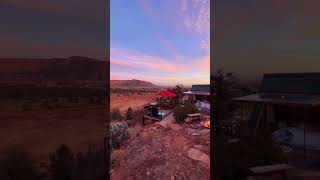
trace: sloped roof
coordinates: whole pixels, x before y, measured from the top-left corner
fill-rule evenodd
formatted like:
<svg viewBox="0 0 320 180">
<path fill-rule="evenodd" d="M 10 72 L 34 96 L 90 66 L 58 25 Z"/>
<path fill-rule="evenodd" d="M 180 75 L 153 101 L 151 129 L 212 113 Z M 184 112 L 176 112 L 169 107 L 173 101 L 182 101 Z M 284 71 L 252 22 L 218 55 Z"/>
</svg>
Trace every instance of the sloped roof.
<svg viewBox="0 0 320 180">
<path fill-rule="evenodd" d="M 235 98 L 233 100 L 241 102 L 262 103 L 275 104 L 279 104 L 297 106 L 316 106 L 320 105 L 320 95 L 312 95 L 296 96 L 292 96 L 292 94 L 286 94 L 288 95 L 280 94 L 282 95 L 277 97 L 274 95 L 268 95 L 262 94 L 256 93 L 258 94 L 254 94 L 246 96 Z"/>
<path fill-rule="evenodd" d="M 207 85 L 192 85 L 191 91 L 196 92 L 209 92 L 210 94 L 210 85 L 209 84 Z"/>
<path fill-rule="evenodd" d="M 241 97 L 237 98 L 233 98 L 237 101 L 248 102 L 260 102 L 274 104 L 299 105 L 297 106 L 313 106 L 320 105 L 320 73 L 280 73 L 276 74 L 265 74 L 262 81 L 259 91 L 259 93 Z"/>
</svg>

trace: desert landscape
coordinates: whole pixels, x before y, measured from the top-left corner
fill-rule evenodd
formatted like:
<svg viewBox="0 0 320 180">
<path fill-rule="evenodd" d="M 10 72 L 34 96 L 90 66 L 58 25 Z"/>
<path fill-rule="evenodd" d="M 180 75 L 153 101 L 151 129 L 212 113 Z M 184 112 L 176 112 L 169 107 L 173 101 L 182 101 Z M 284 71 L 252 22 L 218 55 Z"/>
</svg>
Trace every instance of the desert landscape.
<svg viewBox="0 0 320 180">
<path fill-rule="evenodd" d="M 14 169 L 15 174 L 20 174 L 27 179 L 49 179 L 59 170 L 55 169 L 67 165 L 56 162 L 56 158 L 64 158 L 63 162 L 68 162 L 68 168 L 64 168 L 64 176 L 80 177 L 85 176 L 90 179 L 93 177 L 103 177 L 104 160 L 106 156 L 104 152 L 104 139 L 106 136 L 105 124 L 108 119 L 107 101 L 108 101 L 107 95 L 108 62 L 85 57 L 74 56 L 67 58 L 37 59 L 9 58 L 1 58 L 0 75 L 0 109 L 1 107 L 0 120 L 1 124 L 0 131 L 0 178 L 8 176 L 2 172 L 12 171 L 8 168 Z M 22 163 L 26 164 L 31 168 L 27 170 L 22 170 L 18 166 Z M 88 159 L 91 159 L 91 164 L 87 163 Z M 65 155 L 60 155 L 62 151 Z"/>
<path fill-rule="evenodd" d="M 103 148 L 103 138 L 105 135 L 103 125 L 106 121 L 107 112 L 106 112 L 104 103 L 100 105 L 85 103 L 63 103 L 61 107 L 49 110 L 43 105 L 39 103 L 33 103 L 32 110 L 23 110 L 23 103 L 15 101 L 11 101 L 9 102 L 1 102 L 0 107 L 2 111 L 0 114 L 1 124 L 0 139 L 1 143 L 0 145 L 1 153 L 15 147 L 20 147 L 32 152 L 33 158 L 38 162 L 44 162 L 48 161 L 48 154 L 53 152 L 60 144 L 65 144 L 74 151 L 83 152 L 87 151 L 90 145 L 93 148 Z"/>
<path fill-rule="evenodd" d="M 210 154 L 210 130 L 203 128 L 196 120 L 195 124 L 176 123 L 174 115 L 173 109 L 163 110 L 168 114 L 163 120 L 146 120 L 145 125 L 141 124 L 142 120 L 146 112 L 145 108 L 149 103 L 159 102 L 160 92 L 167 92 L 166 88 L 158 87 L 149 82 L 138 80 L 113 80 L 111 83 L 110 108 L 111 112 L 111 127 L 110 131 L 111 139 L 111 169 L 110 171 L 111 179 L 206 179 L 210 179 L 210 160 L 208 154 Z M 172 92 L 180 93 L 187 90 L 178 84 L 176 87 L 170 87 Z M 120 143 L 117 145 L 113 142 Z"/>
<path fill-rule="evenodd" d="M 113 109 L 118 109 L 122 112 L 124 112 L 130 107 L 134 109 L 139 109 L 143 107 L 145 105 L 151 102 L 155 101 L 156 97 L 156 93 L 150 93 L 123 95 L 122 95 L 118 93 L 112 93 L 110 96 L 110 108 Z"/>
</svg>

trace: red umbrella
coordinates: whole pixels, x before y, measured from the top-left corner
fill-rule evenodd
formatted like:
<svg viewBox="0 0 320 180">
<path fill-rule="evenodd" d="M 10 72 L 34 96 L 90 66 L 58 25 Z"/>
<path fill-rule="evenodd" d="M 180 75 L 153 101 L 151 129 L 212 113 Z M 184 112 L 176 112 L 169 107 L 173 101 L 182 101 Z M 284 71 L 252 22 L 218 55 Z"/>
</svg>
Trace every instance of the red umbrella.
<svg viewBox="0 0 320 180">
<path fill-rule="evenodd" d="M 172 92 L 168 90 L 164 90 L 162 91 L 157 94 L 158 96 L 167 97 L 174 97 L 177 95 Z"/>
</svg>

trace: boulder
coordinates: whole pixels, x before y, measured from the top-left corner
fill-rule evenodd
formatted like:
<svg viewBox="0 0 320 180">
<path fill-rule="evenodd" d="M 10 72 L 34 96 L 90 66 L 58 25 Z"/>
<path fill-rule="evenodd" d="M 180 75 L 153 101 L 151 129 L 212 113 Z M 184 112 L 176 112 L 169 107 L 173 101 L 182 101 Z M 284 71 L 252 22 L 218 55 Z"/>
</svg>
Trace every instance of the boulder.
<svg viewBox="0 0 320 180">
<path fill-rule="evenodd" d="M 210 134 L 210 129 L 203 129 L 199 131 L 199 134 L 202 135 Z"/>
<path fill-rule="evenodd" d="M 188 128 L 187 128 L 185 132 L 187 133 L 185 134 L 192 135 L 194 133 L 198 132 L 197 131 L 196 129 Z"/>
<path fill-rule="evenodd" d="M 203 145 L 194 145 L 193 147 L 196 149 L 202 150 L 203 149 Z"/>
<path fill-rule="evenodd" d="M 210 165 L 210 157 L 208 155 L 201 151 L 197 149 L 191 148 L 190 148 L 187 153 L 189 158 L 193 159 L 194 160 L 200 161 L 206 164 L 206 165 Z"/>
<path fill-rule="evenodd" d="M 182 129 L 183 128 L 179 125 L 175 123 L 171 123 L 173 124 L 169 124 L 169 127 L 173 130 L 177 131 Z"/>
</svg>

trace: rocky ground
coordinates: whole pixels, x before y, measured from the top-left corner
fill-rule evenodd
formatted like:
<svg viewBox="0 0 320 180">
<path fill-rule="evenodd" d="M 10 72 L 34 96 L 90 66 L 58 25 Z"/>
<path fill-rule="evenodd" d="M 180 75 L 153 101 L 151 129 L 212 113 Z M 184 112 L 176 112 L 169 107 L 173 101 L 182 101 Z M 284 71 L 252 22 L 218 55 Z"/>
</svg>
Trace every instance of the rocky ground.
<svg viewBox="0 0 320 180">
<path fill-rule="evenodd" d="M 123 154 L 111 171 L 111 179 L 117 180 L 122 179 L 130 180 L 131 179 L 170 179 L 174 180 L 183 179 L 195 179 L 199 180 L 206 179 L 210 179 L 210 130 L 202 128 L 201 126 L 192 126 L 185 124 L 179 125 L 172 121 L 172 115 L 166 118 L 171 123 L 167 123 L 165 127 L 158 122 L 151 123 L 144 127 L 137 126 L 130 129 L 130 133 L 131 139 L 126 142 L 124 142 L 120 150 Z"/>
</svg>

